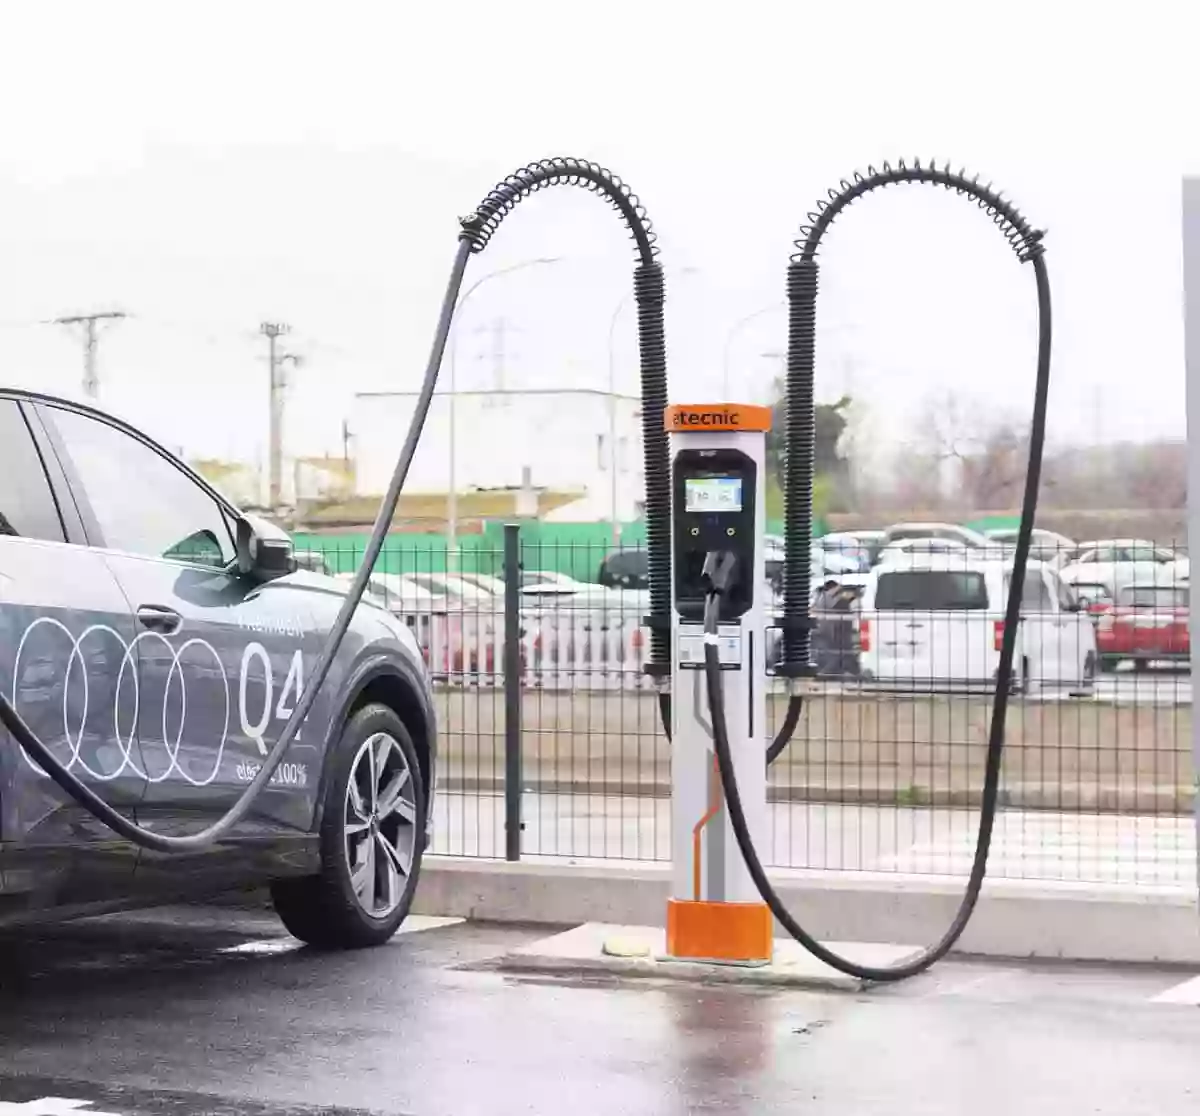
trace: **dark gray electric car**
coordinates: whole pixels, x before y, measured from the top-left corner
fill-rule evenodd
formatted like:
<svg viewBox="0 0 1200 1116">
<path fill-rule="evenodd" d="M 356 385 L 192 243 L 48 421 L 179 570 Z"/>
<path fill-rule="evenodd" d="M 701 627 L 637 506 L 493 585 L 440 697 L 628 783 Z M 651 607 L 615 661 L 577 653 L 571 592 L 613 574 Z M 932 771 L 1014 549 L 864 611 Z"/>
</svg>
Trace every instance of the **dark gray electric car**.
<svg viewBox="0 0 1200 1116">
<path fill-rule="evenodd" d="M 0 688 L 68 770 L 140 825 L 168 835 L 195 832 L 225 813 L 254 776 L 292 710 L 344 598 L 345 585 L 295 566 L 288 537 L 271 525 L 245 517 L 197 474 L 133 428 L 94 410 L 46 396 L 0 389 Z M 166 855 L 144 851 L 120 839 L 72 800 L 0 728 L 0 924 L 168 901 L 267 882 L 287 929 L 311 944 L 336 948 L 376 944 L 392 936 L 410 906 L 427 837 L 435 769 L 435 722 L 426 667 L 412 635 L 384 609 L 363 601 L 316 702 L 271 783 L 232 837 L 199 854 Z"/>
</svg>

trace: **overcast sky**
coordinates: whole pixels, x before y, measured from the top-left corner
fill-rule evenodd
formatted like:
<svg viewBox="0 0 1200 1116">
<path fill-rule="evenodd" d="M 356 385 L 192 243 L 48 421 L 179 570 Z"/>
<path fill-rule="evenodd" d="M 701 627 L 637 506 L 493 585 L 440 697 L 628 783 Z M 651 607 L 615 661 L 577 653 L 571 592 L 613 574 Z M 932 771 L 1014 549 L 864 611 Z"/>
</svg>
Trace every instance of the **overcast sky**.
<svg viewBox="0 0 1200 1116">
<path fill-rule="evenodd" d="M 762 398 L 786 342 L 782 309 L 729 333 L 738 319 L 782 300 L 790 241 L 814 200 L 853 168 L 897 155 L 947 158 L 990 176 L 1047 234 L 1055 307 L 1052 435 L 1061 440 L 1184 434 L 1179 198 L 1181 174 L 1200 173 L 1200 97 L 1194 77 L 1200 30 L 1194 4 L 753 3 L 715 6 L 707 19 L 695 3 L 491 4 L 56 3 L 6 5 L 0 20 L 0 350 L 5 382 L 73 395 L 80 390 L 79 336 L 39 322 L 63 314 L 119 307 L 134 316 L 106 330 L 100 348 L 102 403 L 187 453 L 256 458 L 265 439 L 267 386 L 259 321 L 287 320 L 302 356 L 288 403 L 288 452 L 335 451 L 353 391 L 416 386 L 462 214 L 515 166 L 555 153 L 589 157 L 612 167 L 638 191 L 656 224 L 668 273 L 671 396 L 681 401 L 722 396 L 726 350 L 736 398 Z M 902 441 L 926 400 L 949 389 L 973 401 L 978 412 L 1027 412 L 1033 361 L 1033 281 L 983 215 L 959 197 L 911 186 L 859 202 L 827 238 L 823 259 L 818 381 L 823 398 L 852 391 L 880 443 Z M 559 189 L 525 202 L 471 269 L 468 280 L 531 257 L 562 257 L 483 286 L 462 316 L 458 384 L 470 388 L 494 382 L 493 322 L 505 320 L 505 386 L 607 385 L 609 319 L 628 286 L 633 252 L 611 211 L 580 190 Z M 633 315 L 621 313 L 615 355 L 619 389 L 637 391 Z"/>
</svg>

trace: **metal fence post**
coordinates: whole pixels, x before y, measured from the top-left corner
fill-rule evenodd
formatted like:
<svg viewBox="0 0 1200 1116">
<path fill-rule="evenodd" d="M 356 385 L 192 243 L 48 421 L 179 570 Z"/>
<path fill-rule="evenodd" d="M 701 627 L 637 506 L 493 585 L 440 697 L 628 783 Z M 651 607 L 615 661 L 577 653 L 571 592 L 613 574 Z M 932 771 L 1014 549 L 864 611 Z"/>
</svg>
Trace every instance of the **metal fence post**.
<svg viewBox="0 0 1200 1116">
<path fill-rule="evenodd" d="M 521 817 L 522 779 L 521 747 L 522 729 L 522 674 L 521 653 L 522 639 L 520 605 L 521 574 L 520 551 L 520 527 L 516 524 L 506 524 L 504 528 L 504 636 L 503 659 L 505 717 L 505 853 L 507 861 L 519 861 L 521 852 L 521 835 L 523 827 Z"/>
</svg>

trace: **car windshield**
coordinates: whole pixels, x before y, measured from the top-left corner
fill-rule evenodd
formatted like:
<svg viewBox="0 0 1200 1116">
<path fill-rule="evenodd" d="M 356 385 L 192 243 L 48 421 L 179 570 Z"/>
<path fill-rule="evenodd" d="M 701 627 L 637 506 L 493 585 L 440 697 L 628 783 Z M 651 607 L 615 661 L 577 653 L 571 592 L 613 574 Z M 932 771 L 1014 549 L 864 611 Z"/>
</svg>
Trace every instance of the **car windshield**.
<svg viewBox="0 0 1200 1116">
<path fill-rule="evenodd" d="M 1149 543 L 1133 542 L 1121 548 L 1124 552 L 1121 556 L 1127 561 L 1142 562 L 1165 562 L 1173 560 L 1175 556 L 1172 552 L 1156 547 Z"/>
<path fill-rule="evenodd" d="M 921 527 L 913 527 L 911 528 L 895 528 L 888 531 L 886 537 L 889 544 L 911 540 L 917 540 L 932 539 L 936 537 L 929 528 Z"/>
<path fill-rule="evenodd" d="M 876 591 L 875 608 L 879 610 L 929 610 L 934 611 L 987 609 L 988 601 L 985 579 L 981 573 L 934 570 L 884 572 L 879 578 Z"/>
<path fill-rule="evenodd" d="M 461 601 L 485 601 L 491 599 L 492 593 L 455 575 L 437 574 L 410 574 L 406 576 L 414 583 L 436 594 L 442 594 Z"/>
<path fill-rule="evenodd" d="M 1149 585 L 1141 586 L 1134 585 L 1125 587 L 1119 591 L 1118 604 L 1125 607 L 1142 608 L 1187 608 L 1189 603 L 1189 592 L 1186 587 L 1162 586 Z"/>
</svg>

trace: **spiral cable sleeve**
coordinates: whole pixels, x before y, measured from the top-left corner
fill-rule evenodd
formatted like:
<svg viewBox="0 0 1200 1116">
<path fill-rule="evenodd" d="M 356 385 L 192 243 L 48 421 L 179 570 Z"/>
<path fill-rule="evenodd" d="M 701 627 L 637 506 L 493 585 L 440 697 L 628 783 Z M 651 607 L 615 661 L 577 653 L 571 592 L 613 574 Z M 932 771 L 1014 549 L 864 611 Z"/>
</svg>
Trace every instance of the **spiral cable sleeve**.
<svg viewBox="0 0 1200 1116">
<path fill-rule="evenodd" d="M 1051 298 L 1041 230 L 1037 230 L 999 193 L 960 172 L 901 162 L 844 179 L 808 216 L 788 269 L 789 335 L 787 382 L 784 662 L 779 671 L 792 676 L 807 672 L 810 637 L 809 601 L 815 437 L 815 309 L 818 281 L 817 249 L 825 232 L 840 212 L 862 195 L 888 185 L 910 182 L 931 182 L 973 199 L 997 226 L 1021 263 L 1031 263 L 1036 287 L 1038 334 L 1033 411 L 1030 426 L 1028 459 L 1017 540 L 1012 558 L 1002 640 L 994 685 L 976 843 L 966 888 L 946 933 L 914 957 L 891 966 L 866 965 L 840 955 L 805 929 L 785 907 L 757 853 L 741 800 L 726 723 L 721 668 L 715 640 L 704 643 L 705 668 L 716 757 L 731 828 L 753 882 L 776 919 L 811 954 L 841 972 L 869 981 L 898 981 L 925 971 L 953 948 L 970 921 L 983 886 L 998 805 L 1007 716 L 1024 581 L 1036 515 L 1046 428 L 1052 343 Z M 719 607 L 714 594 L 705 607 L 705 633 L 715 636 Z M 769 763 L 787 743 L 778 739 L 767 754 Z"/>
<path fill-rule="evenodd" d="M 784 605 L 782 674 L 792 677 L 810 673 L 811 635 L 810 599 L 811 591 L 812 486 L 815 478 L 815 329 L 819 265 L 816 258 L 821 239 L 838 215 L 858 198 L 879 188 L 908 183 L 931 183 L 973 199 L 999 229 L 1021 263 L 1042 258 L 1044 232 L 1034 229 L 1020 211 L 989 183 L 931 161 L 923 166 L 919 158 L 909 165 L 903 160 L 882 163 L 882 170 L 872 166 L 843 179 L 808 213 L 788 269 L 789 332 L 787 366 Z"/>
<path fill-rule="evenodd" d="M 670 463 L 663 418 L 667 402 L 666 350 L 664 317 L 665 283 L 662 265 L 656 262 L 642 265 L 635 269 L 634 282 L 643 391 L 642 413 L 646 487 L 645 507 L 650 593 L 650 657 L 649 672 L 661 677 L 669 673 L 670 661 L 671 555 L 670 550 Z"/>
<path fill-rule="evenodd" d="M 33 732 L 10 700 L 0 693 L 0 724 L 66 795 L 119 836 L 142 848 L 165 853 L 185 853 L 203 850 L 226 838 L 251 811 L 283 761 L 324 684 L 353 619 L 385 541 L 430 409 L 470 251 L 469 245 L 460 239 L 443 299 L 430 354 L 409 427 L 386 492 L 381 501 L 363 557 L 309 675 L 288 718 L 256 774 L 225 814 L 203 829 L 184 836 L 158 833 L 127 818 L 61 763 L 50 747 Z"/>
<path fill-rule="evenodd" d="M 488 193 L 473 214 L 461 220 L 462 230 L 461 237 L 469 242 L 473 253 L 480 253 L 485 249 L 506 216 L 523 200 L 535 192 L 553 185 L 576 185 L 605 198 L 620 214 L 635 243 L 639 260 L 643 264 L 653 263 L 658 252 L 653 226 L 640 200 L 618 176 L 596 163 L 569 157 L 553 157 L 522 167 L 499 183 Z"/>
<path fill-rule="evenodd" d="M 539 190 L 556 185 L 579 186 L 605 199 L 619 214 L 634 240 L 638 264 L 634 276 L 641 372 L 644 461 L 647 492 L 645 511 L 650 590 L 650 655 L 646 673 L 661 679 L 670 674 L 670 606 L 671 588 L 669 452 L 663 418 L 667 402 L 667 385 L 664 313 L 665 292 L 663 270 L 658 261 L 657 236 L 643 204 L 626 183 L 598 163 L 570 157 L 554 157 L 524 166 L 496 185 L 470 215 L 461 219 L 460 239 L 470 245 L 471 253 L 483 252 L 507 215 L 523 200 Z"/>
<path fill-rule="evenodd" d="M 882 162 L 882 169 L 869 165 L 865 173 L 857 171 L 840 181 L 838 188 L 829 188 L 826 199 L 819 200 L 815 209 L 806 214 L 806 223 L 800 227 L 801 237 L 795 241 L 796 253 L 792 257 L 793 262 L 814 259 L 820 241 L 828 227 L 841 212 L 860 197 L 878 188 L 905 183 L 930 183 L 943 186 L 961 196 L 970 196 L 1000 230 L 1021 263 L 1029 262 L 1043 253 L 1043 231 L 1034 229 L 1020 211 L 989 183 L 981 184 L 979 175 L 969 176 L 965 170 L 953 171 L 948 162 L 940 169 L 933 160 L 924 165 L 916 158 L 911 166 L 899 159 L 895 167 L 888 161 Z"/>
<path fill-rule="evenodd" d="M 815 323 L 819 265 L 812 259 L 789 264 L 787 280 L 789 319 L 786 395 L 785 532 L 783 658 L 780 672 L 791 677 L 810 672 L 811 634 L 809 623 L 809 604 L 811 592 L 812 489 L 814 478 L 815 432 L 815 398 L 814 383 Z"/>
</svg>

